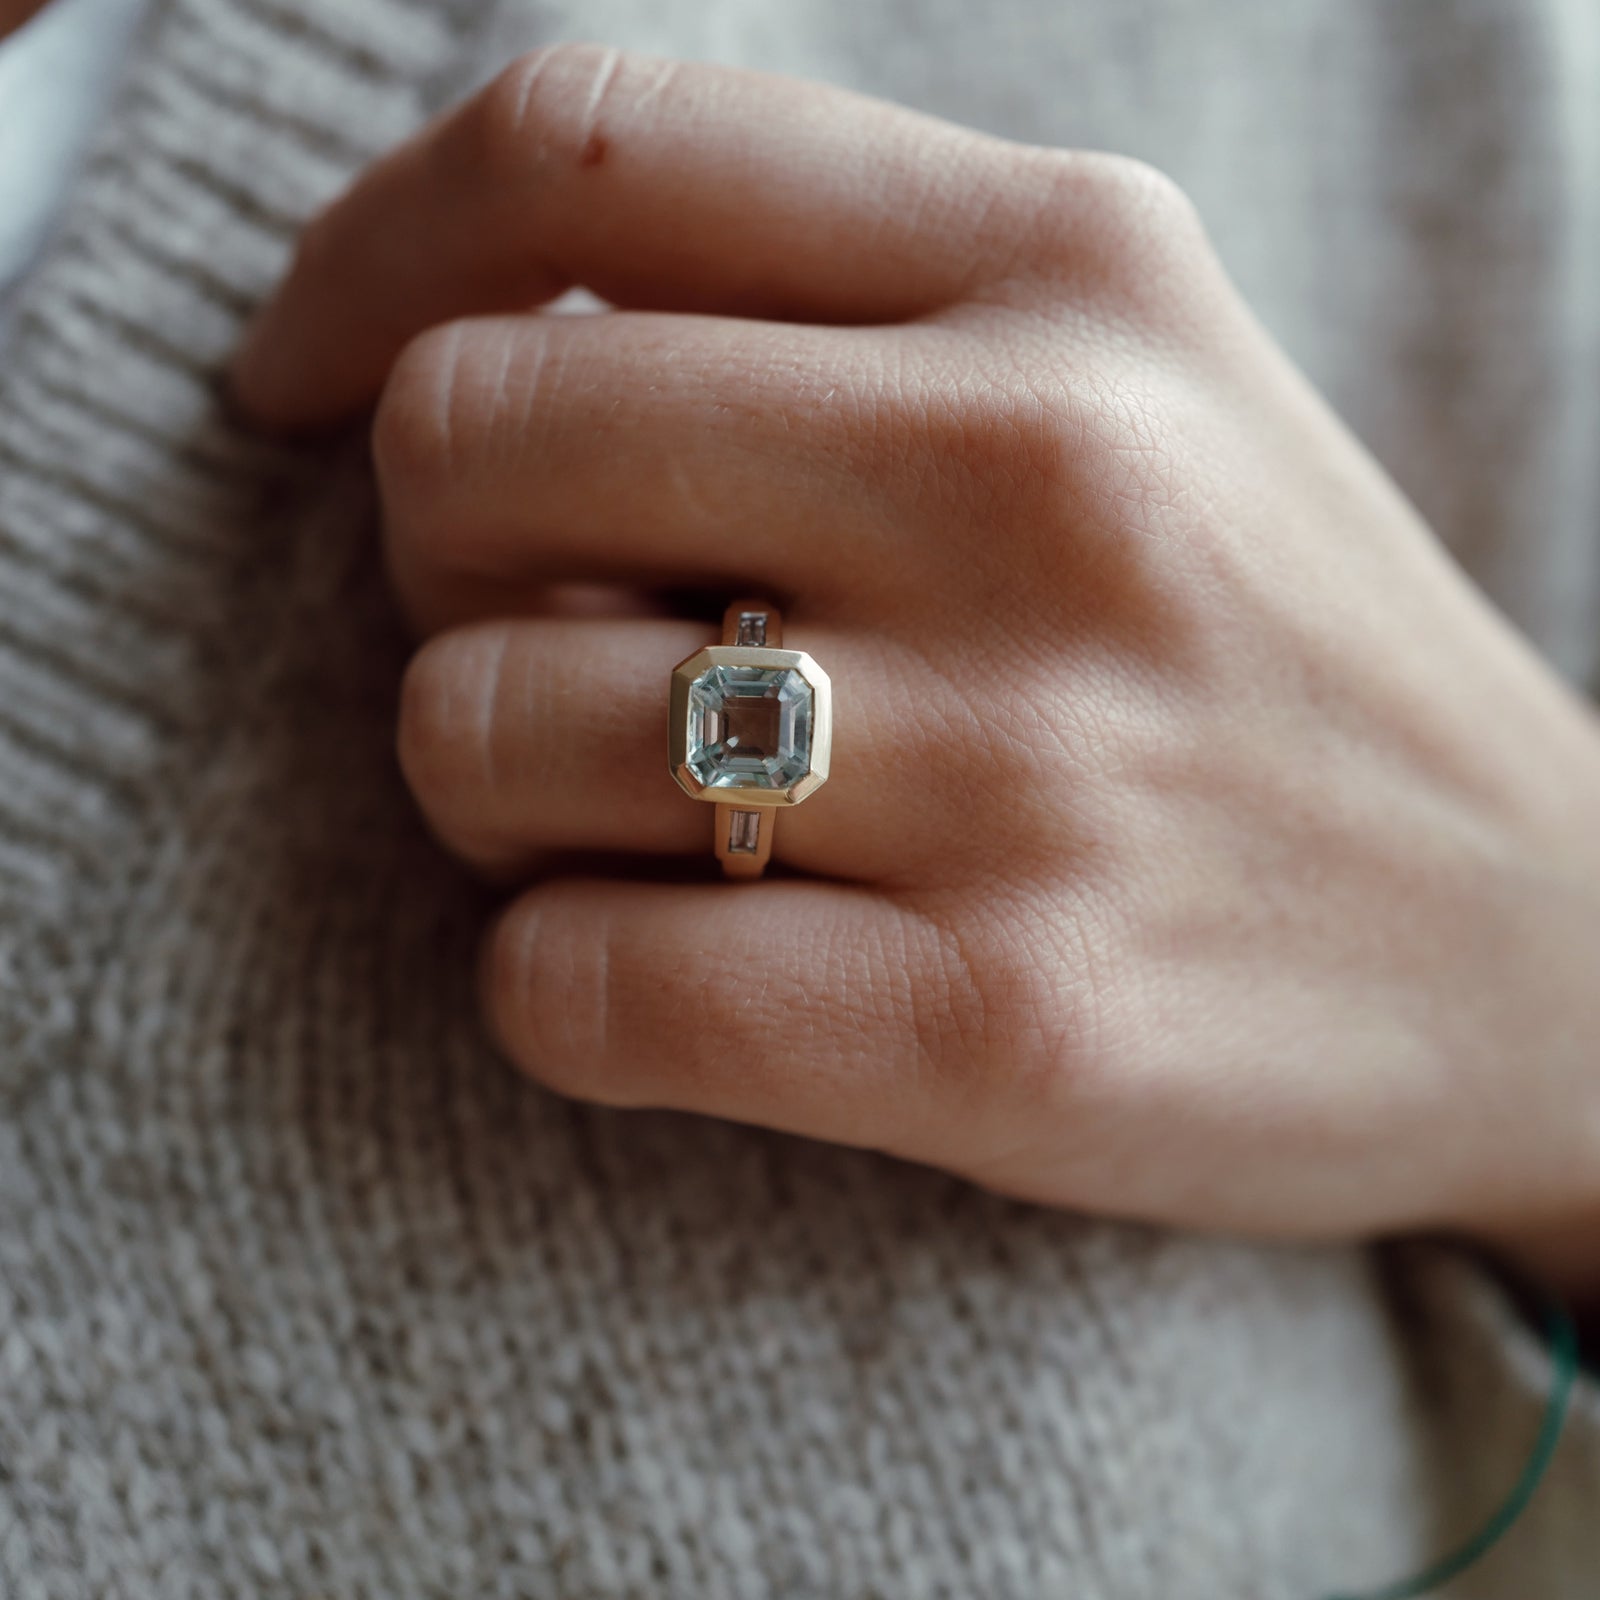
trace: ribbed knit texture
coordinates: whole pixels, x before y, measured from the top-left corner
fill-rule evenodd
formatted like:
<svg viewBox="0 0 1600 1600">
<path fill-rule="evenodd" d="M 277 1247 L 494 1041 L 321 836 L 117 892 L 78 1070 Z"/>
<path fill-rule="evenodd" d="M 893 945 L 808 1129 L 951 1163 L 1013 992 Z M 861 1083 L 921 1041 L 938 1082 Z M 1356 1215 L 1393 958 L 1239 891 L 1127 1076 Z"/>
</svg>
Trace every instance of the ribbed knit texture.
<svg viewBox="0 0 1600 1600">
<path fill-rule="evenodd" d="M 719 1600 L 1280 1600 L 1393 1576 L 1468 1527 L 1515 1475 L 1537 1425 L 1547 1364 L 1488 1280 L 1462 1259 L 1418 1248 L 1383 1264 L 1357 1250 L 1271 1250 L 1104 1226 L 1001 1202 L 928 1172 L 694 1118 L 584 1109 L 526 1085 L 492 1056 L 473 1021 L 469 974 L 484 902 L 421 836 L 390 755 L 395 680 L 405 653 L 379 582 L 362 439 L 294 451 L 240 434 L 219 409 L 217 371 L 305 214 L 486 59 L 476 15 L 420 0 L 167 0 L 158 10 L 56 247 L 23 296 L 0 366 L 0 1544 L 4 1600 L 215 1600 L 221 1596 Z M 1553 1478 L 1517 1539 L 1460 1595 L 1575 1598 L 1599 1571 L 1600 1407 L 1587 1392 Z M 747 52 L 758 56 L 799 12 L 774 5 Z M 696 8 L 726 21 L 726 44 L 758 9 Z"/>
</svg>

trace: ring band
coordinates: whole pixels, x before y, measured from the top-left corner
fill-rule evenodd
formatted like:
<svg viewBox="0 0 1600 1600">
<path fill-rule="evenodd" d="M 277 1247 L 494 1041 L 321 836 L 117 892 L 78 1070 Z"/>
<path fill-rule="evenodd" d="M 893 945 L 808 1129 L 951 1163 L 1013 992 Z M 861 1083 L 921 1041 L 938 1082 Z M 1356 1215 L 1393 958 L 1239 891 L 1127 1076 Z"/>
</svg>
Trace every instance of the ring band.
<svg viewBox="0 0 1600 1600">
<path fill-rule="evenodd" d="M 669 698 L 669 765 L 676 782 L 690 797 L 715 804 L 715 853 L 728 877 L 759 878 L 770 859 L 778 807 L 799 804 L 827 780 L 832 734 L 832 685 L 827 673 L 806 652 L 782 649 L 782 620 L 777 608 L 764 600 L 733 601 L 724 614 L 722 643 L 693 652 L 672 670 Z"/>
</svg>

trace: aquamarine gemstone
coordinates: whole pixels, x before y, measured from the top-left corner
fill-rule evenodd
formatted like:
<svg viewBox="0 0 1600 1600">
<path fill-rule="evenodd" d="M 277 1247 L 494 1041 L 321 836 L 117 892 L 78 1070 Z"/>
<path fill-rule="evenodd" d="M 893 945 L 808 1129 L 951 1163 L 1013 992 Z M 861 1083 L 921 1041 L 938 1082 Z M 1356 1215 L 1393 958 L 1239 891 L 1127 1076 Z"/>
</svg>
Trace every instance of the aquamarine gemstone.
<svg viewBox="0 0 1600 1600">
<path fill-rule="evenodd" d="M 687 766 L 699 783 L 708 788 L 786 790 L 806 775 L 812 762 L 813 694 L 811 685 L 797 669 L 718 665 L 708 669 L 695 679 L 690 687 Z"/>
</svg>

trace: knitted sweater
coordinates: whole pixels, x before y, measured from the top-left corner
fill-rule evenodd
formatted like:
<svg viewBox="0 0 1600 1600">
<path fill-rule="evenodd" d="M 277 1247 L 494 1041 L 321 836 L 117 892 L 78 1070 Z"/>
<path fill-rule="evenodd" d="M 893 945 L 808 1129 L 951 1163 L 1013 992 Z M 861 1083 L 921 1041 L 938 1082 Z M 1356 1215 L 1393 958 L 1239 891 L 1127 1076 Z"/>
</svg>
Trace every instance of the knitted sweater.
<svg viewBox="0 0 1600 1600">
<path fill-rule="evenodd" d="M 1600 127 L 1600 34 L 1591 0 L 1229 0 L 1198 9 L 1178 1 L 592 0 L 491 11 L 468 0 L 158 0 L 55 242 L 19 297 L 0 357 L 0 1587 L 4 1600 L 214 1600 L 220 1596 L 571 1600 L 1303 1600 L 1396 1577 L 1472 1529 L 1514 1479 L 1538 1426 L 1550 1365 L 1486 1273 L 1446 1246 L 1274 1248 L 1111 1225 L 1005 1202 L 926 1170 L 698 1118 L 584 1108 L 536 1089 L 498 1061 L 473 1020 L 471 958 L 487 900 L 427 843 L 396 774 L 390 731 L 405 645 L 382 592 L 361 436 L 295 449 L 239 432 L 219 404 L 218 369 L 312 206 L 515 44 L 574 34 L 827 76 L 1029 139 L 1119 147 L 1167 165 L 1195 195 L 1243 289 L 1510 613 L 1574 679 L 1592 674 L 1600 644 Z M 1453 1594 L 1534 1600 L 1591 1593 L 1600 1571 L 1600 1396 L 1586 1387 L 1549 1480 L 1515 1535 Z"/>
</svg>

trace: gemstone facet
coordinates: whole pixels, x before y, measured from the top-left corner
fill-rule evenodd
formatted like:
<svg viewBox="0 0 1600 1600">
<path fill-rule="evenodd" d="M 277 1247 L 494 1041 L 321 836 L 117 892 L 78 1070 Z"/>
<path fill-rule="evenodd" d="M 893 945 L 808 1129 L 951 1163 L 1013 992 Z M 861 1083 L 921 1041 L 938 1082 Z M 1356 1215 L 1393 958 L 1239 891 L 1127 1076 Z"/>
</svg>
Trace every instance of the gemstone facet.
<svg viewBox="0 0 1600 1600">
<path fill-rule="evenodd" d="M 807 774 L 811 765 L 814 706 L 812 686 L 796 668 L 716 665 L 699 674 L 690 686 L 687 767 L 705 788 L 787 790 Z"/>
</svg>

